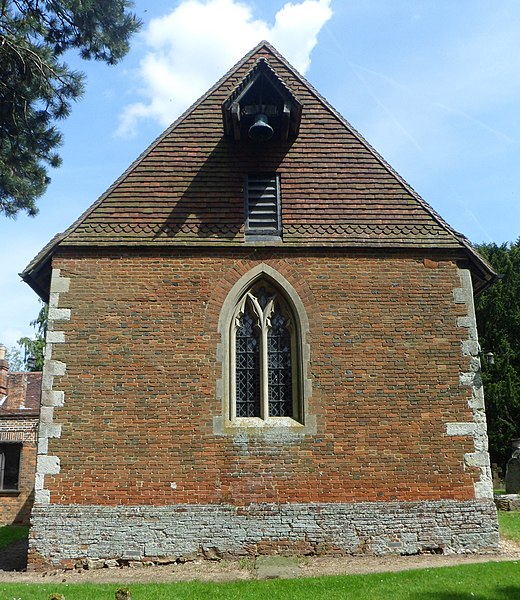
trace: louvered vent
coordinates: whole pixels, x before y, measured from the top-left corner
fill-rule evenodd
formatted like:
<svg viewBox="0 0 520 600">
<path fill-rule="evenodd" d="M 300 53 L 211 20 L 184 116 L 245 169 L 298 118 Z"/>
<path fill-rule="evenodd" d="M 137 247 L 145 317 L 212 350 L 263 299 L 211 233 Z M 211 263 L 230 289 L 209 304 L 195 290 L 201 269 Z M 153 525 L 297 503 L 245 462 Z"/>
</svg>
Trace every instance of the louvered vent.
<svg viewBox="0 0 520 600">
<path fill-rule="evenodd" d="M 249 175 L 246 179 L 246 212 L 247 216 L 246 225 L 246 233 L 255 235 L 281 235 L 280 221 L 279 182 L 278 175 L 273 175 Z"/>
</svg>

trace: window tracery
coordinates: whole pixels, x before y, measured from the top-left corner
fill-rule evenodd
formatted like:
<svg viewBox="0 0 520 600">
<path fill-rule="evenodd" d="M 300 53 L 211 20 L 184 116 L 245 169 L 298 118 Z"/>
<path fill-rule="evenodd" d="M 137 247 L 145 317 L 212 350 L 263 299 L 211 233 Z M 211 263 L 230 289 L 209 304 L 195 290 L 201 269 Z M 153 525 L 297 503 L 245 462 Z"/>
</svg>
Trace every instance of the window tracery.
<svg viewBox="0 0 520 600">
<path fill-rule="evenodd" d="M 297 372 L 293 367 L 297 358 L 298 348 L 294 318 L 290 309 L 281 292 L 262 280 L 246 292 L 238 304 L 232 326 L 231 338 L 234 357 L 231 376 L 233 401 L 231 418 L 254 417 L 265 419 L 272 417 L 298 417 L 297 399 L 298 391 Z"/>
</svg>

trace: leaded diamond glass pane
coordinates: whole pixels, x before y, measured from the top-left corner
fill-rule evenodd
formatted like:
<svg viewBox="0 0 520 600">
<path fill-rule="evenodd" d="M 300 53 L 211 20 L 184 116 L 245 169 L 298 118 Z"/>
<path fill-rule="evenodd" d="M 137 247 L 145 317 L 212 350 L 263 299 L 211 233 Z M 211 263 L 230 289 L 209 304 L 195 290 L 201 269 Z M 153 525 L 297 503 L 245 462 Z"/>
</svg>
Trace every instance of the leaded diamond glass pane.
<svg viewBox="0 0 520 600">
<path fill-rule="evenodd" d="M 291 344 L 291 334 L 287 327 L 286 320 L 277 304 L 271 317 L 271 326 L 268 333 L 268 389 L 269 415 L 278 417 L 293 416 L 292 387 Z"/>
<path fill-rule="evenodd" d="M 254 322 L 249 306 L 246 305 L 245 309 L 236 332 L 236 417 L 260 417 L 260 334 Z"/>
<path fill-rule="evenodd" d="M 257 292 L 255 295 L 262 310 L 266 310 L 265 309 L 269 300 L 269 296 L 266 289 L 262 286 Z"/>
</svg>

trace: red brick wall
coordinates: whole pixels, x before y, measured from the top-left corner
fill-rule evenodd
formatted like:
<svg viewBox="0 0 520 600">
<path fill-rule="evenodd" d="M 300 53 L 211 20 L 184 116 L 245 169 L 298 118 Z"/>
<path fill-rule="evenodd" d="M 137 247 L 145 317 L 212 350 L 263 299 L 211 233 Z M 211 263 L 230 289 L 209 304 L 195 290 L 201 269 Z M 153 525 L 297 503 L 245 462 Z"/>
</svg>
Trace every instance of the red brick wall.
<svg viewBox="0 0 520 600">
<path fill-rule="evenodd" d="M 61 473 L 44 479 L 53 503 L 165 505 L 179 503 L 328 502 L 457 499 L 472 499 L 477 471 L 463 467 L 463 454 L 474 450 L 471 437 L 446 437 L 446 422 L 471 422 L 472 415 L 468 405 L 471 389 L 459 385 L 459 372 L 468 370 L 468 360 L 461 355 L 461 342 L 468 330 L 456 326 L 457 317 L 466 316 L 466 306 L 454 302 L 453 289 L 461 286 L 454 262 L 425 263 L 422 257 L 395 256 L 386 258 L 313 252 L 298 253 L 253 249 L 238 256 L 230 251 L 202 251 L 198 257 L 182 251 L 69 256 L 55 257 L 54 264 L 70 282 L 70 291 L 60 295 L 60 307 L 72 309 L 71 320 L 58 326 L 65 331 L 66 343 L 54 345 L 53 359 L 67 363 L 66 375 L 55 379 L 55 389 L 65 391 L 65 407 L 55 409 L 54 422 L 63 424 L 62 438 L 49 440 L 49 454 L 60 457 Z M 317 418 L 317 433 L 291 443 L 279 444 L 252 437 L 246 442 L 213 433 L 213 418 L 222 414 L 222 402 L 216 398 L 215 381 L 222 376 L 222 367 L 216 358 L 218 317 L 226 295 L 241 276 L 262 261 L 279 271 L 296 289 L 306 308 L 310 324 L 311 359 L 308 372 L 313 387 L 307 410 Z"/>
</svg>

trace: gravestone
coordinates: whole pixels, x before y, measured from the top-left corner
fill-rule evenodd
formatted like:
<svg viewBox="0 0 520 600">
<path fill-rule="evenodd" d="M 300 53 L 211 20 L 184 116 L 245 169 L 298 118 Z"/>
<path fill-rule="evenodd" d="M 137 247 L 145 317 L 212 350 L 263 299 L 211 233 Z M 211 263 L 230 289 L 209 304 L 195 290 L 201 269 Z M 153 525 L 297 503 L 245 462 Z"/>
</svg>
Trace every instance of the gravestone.
<svg viewBox="0 0 520 600">
<path fill-rule="evenodd" d="M 505 486 L 506 494 L 516 494 L 520 492 L 520 438 L 515 438 L 511 443 L 514 450 L 511 458 L 508 462 L 506 467 Z"/>
</svg>

